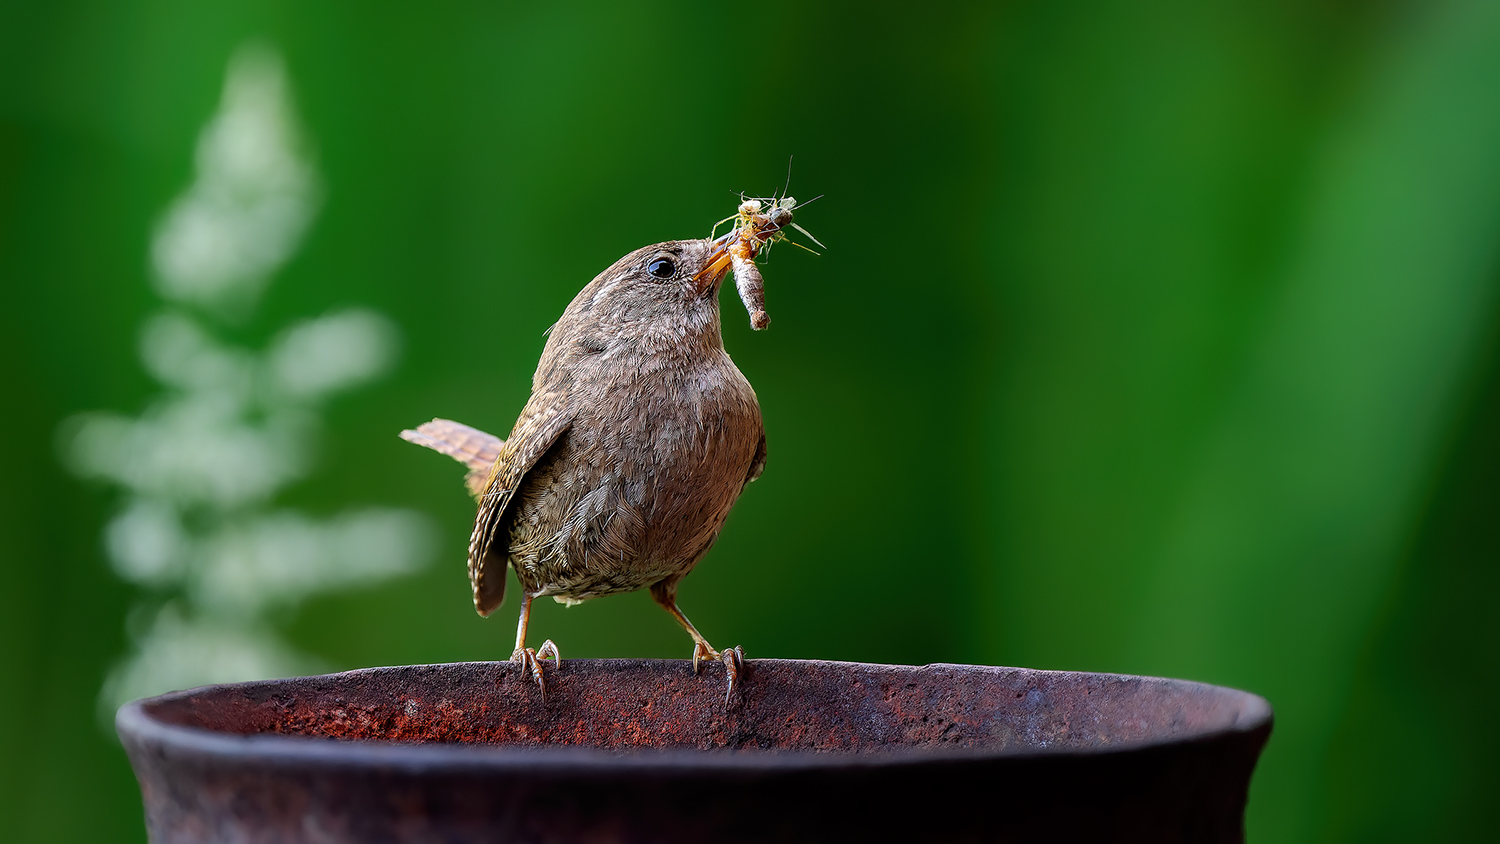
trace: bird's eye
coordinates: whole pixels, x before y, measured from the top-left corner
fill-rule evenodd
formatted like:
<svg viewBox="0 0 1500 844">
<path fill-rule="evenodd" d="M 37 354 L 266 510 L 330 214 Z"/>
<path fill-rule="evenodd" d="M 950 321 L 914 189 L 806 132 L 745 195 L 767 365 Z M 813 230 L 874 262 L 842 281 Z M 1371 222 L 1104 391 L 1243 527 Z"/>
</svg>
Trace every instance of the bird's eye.
<svg viewBox="0 0 1500 844">
<path fill-rule="evenodd" d="M 652 276 L 659 279 L 668 279 L 673 277 L 676 273 L 677 269 L 675 264 L 669 257 L 660 257 L 651 261 L 646 268 L 648 273 Z"/>
</svg>

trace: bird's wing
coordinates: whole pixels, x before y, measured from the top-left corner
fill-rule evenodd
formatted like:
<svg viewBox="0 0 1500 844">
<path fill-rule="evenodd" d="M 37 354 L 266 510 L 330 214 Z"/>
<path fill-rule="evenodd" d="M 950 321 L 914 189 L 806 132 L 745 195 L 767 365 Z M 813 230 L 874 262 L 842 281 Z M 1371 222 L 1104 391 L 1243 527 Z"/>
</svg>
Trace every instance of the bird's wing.
<svg viewBox="0 0 1500 844">
<path fill-rule="evenodd" d="M 506 515 L 516 490 L 537 462 L 569 427 L 572 417 L 560 392 L 533 394 L 511 435 L 503 444 L 484 485 L 469 548 L 468 562 L 476 610 L 485 617 L 503 602 L 505 588 L 505 567 L 509 549 Z"/>
<path fill-rule="evenodd" d="M 450 420 L 436 418 L 414 429 L 403 430 L 400 434 L 402 439 L 432 449 L 455 459 L 470 469 L 464 481 L 471 495 L 477 499 L 482 495 L 490 474 L 490 470 L 504 445 L 504 441 L 488 433 Z"/>
<path fill-rule="evenodd" d="M 765 432 L 762 430 L 744 485 L 748 484 L 758 479 L 762 473 L 765 465 L 767 453 Z"/>
</svg>

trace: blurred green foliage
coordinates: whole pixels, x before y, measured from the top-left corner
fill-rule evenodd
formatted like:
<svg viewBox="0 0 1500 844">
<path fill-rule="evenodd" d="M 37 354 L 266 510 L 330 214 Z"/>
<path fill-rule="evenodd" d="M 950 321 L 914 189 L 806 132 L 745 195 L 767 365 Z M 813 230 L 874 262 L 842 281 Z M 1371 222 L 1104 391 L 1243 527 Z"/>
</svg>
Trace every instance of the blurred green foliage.
<svg viewBox="0 0 1500 844">
<path fill-rule="evenodd" d="M 1248 835 L 1255 841 L 1466 839 L 1496 825 L 1496 740 L 1485 726 L 1496 686 L 1500 395 L 1496 332 L 1500 208 L 1500 4 L 1492 2 L 1020 2 L 947 6 L 651 3 L 550 6 L 158 2 L 0 5 L 0 350 L 7 398 L 0 463 L 0 632 L 7 683 L 0 701 L 0 812 L 15 840 L 119 840 L 142 836 L 138 793 L 121 750 L 93 717 L 105 670 L 125 651 L 132 592 L 105 563 L 99 532 L 119 496 L 66 475 L 52 442 L 61 419 L 100 407 L 136 413 L 155 389 L 135 356 L 139 324 L 155 308 L 146 255 L 154 222 L 190 178 L 194 138 L 216 106 L 229 54 L 249 38 L 281 49 L 327 196 L 313 232 L 237 337 L 259 346 L 282 324 L 353 304 L 393 316 L 406 343 L 397 373 L 332 404 L 317 474 L 281 496 L 283 505 L 331 513 L 354 501 L 422 509 L 442 525 L 441 561 L 420 575 L 308 604 L 278 620 L 291 641 L 344 667 L 500 658 L 509 654 L 510 612 L 485 622 L 471 611 L 462 558 L 472 510 L 453 464 L 396 440 L 395 431 L 439 414 L 504 434 L 524 401 L 544 330 L 586 280 L 632 247 L 706 233 L 737 199 L 778 189 L 794 153 L 793 194 L 827 196 L 799 217 L 830 249 L 818 259 L 784 247 L 764 266 L 774 329 L 753 336 L 732 293 L 725 298 L 726 344 L 761 396 L 770 444 L 768 471 L 741 501 L 719 545 L 683 587 L 682 604 L 713 642 L 743 644 L 751 655 L 898 662 L 972 662 L 1179 676 L 1248 688 L 1271 699 L 1278 723 L 1252 789 Z M 688 656 L 687 638 L 641 593 L 569 609 L 539 604 L 531 629 L 560 643 L 564 656 Z"/>
</svg>

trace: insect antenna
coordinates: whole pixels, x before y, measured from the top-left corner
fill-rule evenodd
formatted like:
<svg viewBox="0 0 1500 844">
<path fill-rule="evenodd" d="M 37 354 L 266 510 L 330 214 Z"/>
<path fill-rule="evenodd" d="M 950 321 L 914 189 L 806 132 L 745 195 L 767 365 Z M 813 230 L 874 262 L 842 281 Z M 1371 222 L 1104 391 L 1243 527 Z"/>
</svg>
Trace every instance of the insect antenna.
<svg viewBox="0 0 1500 844">
<path fill-rule="evenodd" d="M 791 227 L 795 229 L 807 237 L 820 247 L 826 250 L 828 247 L 820 242 L 817 238 L 804 228 L 796 223 L 791 223 Z"/>
<path fill-rule="evenodd" d="M 792 245 L 805 250 L 809 252 L 814 255 L 820 255 L 822 254 L 794 240 L 786 239 L 786 242 Z M 804 235 L 808 233 L 804 230 L 802 230 Z M 823 246 L 820 242 L 818 246 Z M 825 245 L 823 248 L 827 248 Z M 807 235 L 810 237 L 812 235 Z"/>
<path fill-rule="evenodd" d="M 740 215 L 736 214 L 737 215 L 732 215 L 721 220 L 714 224 L 713 228 L 711 229 L 710 240 L 715 239 L 717 235 L 717 228 L 725 223 L 736 219 Z"/>
</svg>

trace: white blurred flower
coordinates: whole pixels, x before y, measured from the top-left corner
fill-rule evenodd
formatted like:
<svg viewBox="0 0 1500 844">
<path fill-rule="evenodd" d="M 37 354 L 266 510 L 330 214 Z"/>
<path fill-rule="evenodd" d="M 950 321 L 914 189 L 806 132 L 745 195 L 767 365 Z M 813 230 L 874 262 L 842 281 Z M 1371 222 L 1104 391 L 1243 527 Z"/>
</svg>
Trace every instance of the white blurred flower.
<svg viewBox="0 0 1500 844">
<path fill-rule="evenodd" d="M 194 319 L 179 312 L 167 312 L 149 318 L 141 333 L 141 358 L 148 372 L 164 384 L 183 390 L 207 390 L 230 393 L 248 402 L 253 396 L 256 376 L 256 359 L 249 351 L 227 347 L 217 341 Z"/>
<path fill-rule="evenodd" d="M 207 503 L 229 508 L 265 500 L 278 488 L 306 473 L 310 449 L 307 442 L 312 423 L 305 415 L 292 411 L 270 415 L 261 425 L 245 421 L 235 395 L 212 390 L 163 400 L 136 420 L 108 412 L 83 417 L 69 449 L 72 466 L 79 475 L 113 480 L 132 491 L 186 504 Z"/>
<path fill-rule="evenodd" d="M 427 561 L 434 539 L 426 518 L 406 510 L 371 508 L 343 514 L 327 521 L 315 521 L 293 511 L 260 515 L 246 524 L 222 531 L 209 542 L 189 593 L 196 604 L 216 613 L 255 613 L 273 605 L 292 604 L 317 593 L 371 584 L 414 571 Z"/>
<path fill-rule="evenodd" d="M 276 493 L 309 472 L 319 403 L 334 393 L 369 380 L 389 368 L 399 348 L 397 327 L 376 312 L 354 308 L 298 324 L 281 333 L 263 353 L 231 346 L 214 334 L 211 316 L 252 304 L 273 274 L 293 254 L 317 207 L 317 175 L 302 153 L 280 58 L 266 47 L 246 47 L 230 63 L 220 108 L 199 137 L 195 179 L 157 225 L 152 251 L 157 287 L 174 307 L 148 320 L 141 331 L 140 352 L 145 369 L 168 389 L 136 418 L 106 411 L 73 418 L 61 428 L 64 458 L 78 475 L 111 481 L 126 490 L 129 503 L 105 528 L 104 544 L 112 567 L 122 579 L 172 596 L 172 602 L 156 613 L 147 601 L 136 604 L 132 614 L 155 612 L 147 631 L 134 637 L 134 653 L 113 666 L 99 698 L 109 712 L 125 701 L 178 688 L 320 670 L 322 664 L 283 645 L 263 615 L 321 592 L 369 585 L 416 570 L 430 558 L 433 534 L 425 517 L 412 511 L 368 507 L 328 519 L 263 509 Z"/>
<path fill-rule="evenodd" d="M 282 334 L 269 351 L 268 362 L 272 384 L 283 394 L 294 399 L 315 399 L 370 379 L 384 371 L 395 358 L 398 332 L 388 319 L 370 310 L 352 309 L 299 324 Z"/>
<path fill-rule="evenodd" d="M 105 541 L 114 570 L 125 580 L 147 586 L 168 585 L 180 577 L 185 565 L 190 543 L 175 509 L 159 499 L 137 499 L 106 526 Z"/>
<path fill-rule="evenodd" d="M 253 300 L 267 283 L 270 274 L 290 257 L 312 219 L 319 196 L 314 170 L 300 153 L 300 141 L 291 111 L 284 70 L 279 55 L 265 47 L 251 45 L 238 50 L 231 62 L 219 111 L 204 130 L 198 144 L 196 181 L 171 207 L 158 226 L 152 252 L 159 292 L 169 299 L 209 306 Z"/>
</svg>

